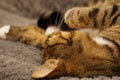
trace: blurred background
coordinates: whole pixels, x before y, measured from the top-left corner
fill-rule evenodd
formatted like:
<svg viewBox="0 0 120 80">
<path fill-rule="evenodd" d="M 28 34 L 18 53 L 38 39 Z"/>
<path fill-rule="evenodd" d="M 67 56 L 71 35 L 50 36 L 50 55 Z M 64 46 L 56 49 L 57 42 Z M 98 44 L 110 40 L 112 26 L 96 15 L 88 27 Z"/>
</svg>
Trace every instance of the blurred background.
<svg viewBox="0 0 120 80">
<path fill-rule="evenodd" d="M 19 25 L 17 26 L 32 24 L 36 24 L 36 22 L 40 15 L 44 12 L 48 10 L 59 10 L 63 12 L 64 12 L 69 9 L 75 6 L 79 6 L 85 4 L 85 2 L 88 0 L 0 0 L 0 26 L 7 25 Z"/>
</svg>

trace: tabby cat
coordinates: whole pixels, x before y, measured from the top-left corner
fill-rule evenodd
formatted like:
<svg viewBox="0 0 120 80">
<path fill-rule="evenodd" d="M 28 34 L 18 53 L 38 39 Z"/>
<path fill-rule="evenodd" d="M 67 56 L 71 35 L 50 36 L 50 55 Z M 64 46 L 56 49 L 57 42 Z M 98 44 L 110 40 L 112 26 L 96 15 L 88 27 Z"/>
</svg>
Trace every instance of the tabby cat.
<svg viewBox="0 0 120 80">
<path fill-rule="evenodd" d="M 43 64 L 33 71 L 32 77 L 35 78 L 53 78 L 63 76 L 88 77 L 96 76 L 100 75 L 105 76 L 120 76 L 120 23 L 120 17 L 119 19 L 120 13 L 120 7 L 119 3 L 114 5 L 109 5 L 103 8 L 103 7 L 94 6 L 92 7 L 79 7 L 68 10 L 65 14 L 64 21 L 65 19 L 65 24 L 66 24 L 71 28 L 75 28 L 75 30 L 65 31 L 55 29 L 52 33 L 49 34 L 48 32 L 43 29 L 33 26 L 15 27 L 17 26 L 5 26 L 1 28 L 0 29 L 0 37 L 9 40 L 19 41 L 35 46 L 39 47 L 42 49 L 43 59 Z"/>
</svg>

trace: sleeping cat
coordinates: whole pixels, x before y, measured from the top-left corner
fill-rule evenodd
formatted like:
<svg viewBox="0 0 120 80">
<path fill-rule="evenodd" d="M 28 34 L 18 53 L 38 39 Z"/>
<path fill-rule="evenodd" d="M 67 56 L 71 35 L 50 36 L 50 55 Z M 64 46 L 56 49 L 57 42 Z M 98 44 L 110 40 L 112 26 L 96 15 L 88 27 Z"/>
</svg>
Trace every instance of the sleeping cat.
<svg viewBox="0 0 120 80">
<path fill-rule="evenodd" d="M 12 26 L 5 26 L 1 28 L 0 29 L 0 37 L 9 40 L 19 41 L 41 48 L 43 56 L 43 64 L 33 71 L 32 77 L 35 78 L 53 78 L 62 76 L 66 76 L 87 77 L 91 77 L 100 75 L 105 76 L 120 76 L 120 27 L 119 22 L 120 24 L 119 15 L 120 11 L 120 7 L 120 4 L 110 5 L 103 8 L 104 7 L 89 7 L 75 8 L 68 10 L 65 14 L 64 20 L 66 25 L 67 25 L 71 28 L 76 28 L 73 30 L 67 31 L 57 30 L 56 27 L 52 33 L 48 33 L 49 30 L 44 31 L 44 29 L 33 26 L 26 26 L 22 27 Z"/>
</svg>

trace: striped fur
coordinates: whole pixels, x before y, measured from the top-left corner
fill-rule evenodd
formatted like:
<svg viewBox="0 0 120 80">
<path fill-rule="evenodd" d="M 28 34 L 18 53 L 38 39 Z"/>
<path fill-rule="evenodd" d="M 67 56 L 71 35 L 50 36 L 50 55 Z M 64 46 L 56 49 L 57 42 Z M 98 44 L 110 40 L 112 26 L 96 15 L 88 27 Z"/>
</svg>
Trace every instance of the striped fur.
<svg viewBox="0 0 120 80">
<path fill-rule="evenodd" d="M 78 28 L 76 29 L 80 28 L 78 29 L 85 28 L 94 28 L 102 30 L 103 29 L 110 27 L 114 25 L 119 25 L 120 23 L 120 4 L 114 4 L 114 5 L 102 7 L 80 7 L 82 8 L 78 7 L 74 8 L 67 11 L 64 18 L 65 18 L 65 22 L 69 25 L 70 28 L 76 28 L 74 29 Z"/>
</svg>

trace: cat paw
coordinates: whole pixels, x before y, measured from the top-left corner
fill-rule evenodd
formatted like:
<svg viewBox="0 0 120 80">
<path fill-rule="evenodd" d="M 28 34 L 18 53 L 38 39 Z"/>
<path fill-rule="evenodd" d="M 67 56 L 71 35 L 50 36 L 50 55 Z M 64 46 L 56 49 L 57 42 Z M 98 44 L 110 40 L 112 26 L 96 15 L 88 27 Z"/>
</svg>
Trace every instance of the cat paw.
<svg viewBox="0 0 120 80">
<path fill-rule="evenodd" d="M 59 32 L 57 33 L 56 31 L 56 33 L 49 35 L 48 36 L 47 40 L 46 41 L 47 45 L 53 45 L 57 43 L 58 43 L 60 37 L 60 33 Z"/>
<path fill-rule="evenodd" d="M 5 25 L 7 26 L 2 26 L 0 29 L 0 38 L 2 39 L 6 39 L 6 35 L 9 31 L 10 29 L 10 25 Z"/>
<path fill-rule="evenodd" d="M 47 45 L 52 46 L 56 44 L 68 44 L 69 36 L 70 35 L 65 32 L 56 32 L 53 34 L 49 35 L 46 41 Z"/>
</svg>

